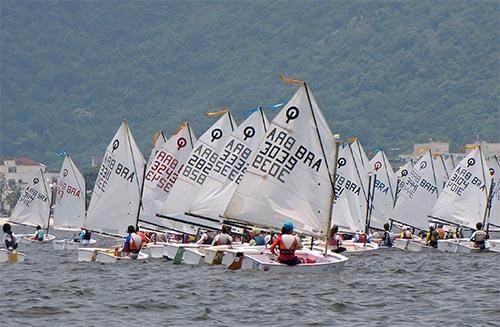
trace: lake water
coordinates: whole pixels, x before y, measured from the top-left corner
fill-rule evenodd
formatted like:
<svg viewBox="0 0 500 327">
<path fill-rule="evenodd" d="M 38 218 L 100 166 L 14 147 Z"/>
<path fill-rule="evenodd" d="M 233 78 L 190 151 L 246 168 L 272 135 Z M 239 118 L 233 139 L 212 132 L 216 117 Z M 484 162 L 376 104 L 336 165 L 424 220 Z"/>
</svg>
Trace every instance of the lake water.
<svg viewBox="0 0 500 327">
<path fill-rule="evenodd" d="M 77 262 L 77 251 L 54 251 L 52 244 L 22 244 L 20 250 L 27 254 L 27 262 L 20 264 L 0 264 L 1 279 L 0 298 L 1 326 L 141 326 L 240 326 L 323 326 L 342 325 L 373 326 L 500 326 L 500 254 L 489 253 L 465 255 L 436 252 L 428 254 L 410 253 L 394 249 L 385 249 L 359 255 L 352 255 L 340 273 L 304 274 L 277 274 L 252 271 L 230 271 L 220 266 L 175 266 L 163 260 L 109 264 Z M 109 239 L 96 237 L 100 245 L 117 243 Z M 72 234 L 55 232 L 57 236 Z M 22 228 L 14 227 L 15 232 L 21 232 Z"/>
</svg>

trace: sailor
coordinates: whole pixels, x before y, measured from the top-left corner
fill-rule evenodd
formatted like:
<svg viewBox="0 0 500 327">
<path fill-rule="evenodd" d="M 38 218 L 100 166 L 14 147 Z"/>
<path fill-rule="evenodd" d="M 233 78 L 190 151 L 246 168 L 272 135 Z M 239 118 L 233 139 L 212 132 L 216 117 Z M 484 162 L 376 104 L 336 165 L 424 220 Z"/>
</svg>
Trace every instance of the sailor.
<svg viewBox="0 0 500 327">
<path fill-rule="evenodd" d="M 148 243 L 152 241 L 148 237 L 145 232 L 139 230 L 139 226 L 137 226 L 136 229 L 136 234 L 140 236 L 142 241 L 142 243 L 143 245 Z"/>
<path fill-rule="evenodd" d="M 140 236 L 135 233 L 135 228 L 133 225 L 129 225 L 127 229 L 127 233 L 128 233 L 126 237 L 122 248 L 119 252 L 123 255 L 126 255 L 133 259 L 137 259 L 142 246 L 142 240 Z"/>
<path fill-rule="evenodd" d="M 18 246 L 18 242 L 16 237 L 13 235 L 12 231 L 11 226 L 8 222 L 3 225 L 3 233 L 4 231 L 3 240 L 4 242 L 7 250 L 12 251 L 16 250 Z"/>
<path fill-rule="evenodd" d="M 329 246 L 332 252 L 339 253 L 340 253 L 346 250 L 346 248 L 341 246 L 342 244 L 342 239 L 338 233 L 339 229 L 338 225 L 334 225 L 331 230 L 330 233 L 329 242 Z"/>
<path fill-rule="evenodd" d="M 292 223 L 286 222 L 282 227 L 282 233 L 275 239 L 270 248 L 271 253 L 275 255 L 275 249 L 277 246 L 280 252 L 278 258 L 278 262 L 292 266 L 301 263 L 301 261 L 295 254 L 295 250 L 303 248 L 299 237 L 293 234 L 293 229 L 294 227 Z"/>
<path fill-rule="evenodd" d="M 394 238 L 393 234 L 390 230 L 389 231 L 390 227 L 389 223 L 385 223 L 383 227 L 384 227 L 383 235 L 382 236 L 382 240 L 381 244 L 388 247 L 392 247 L 393 246 Z"/>
<path fill-rule="evenodd" d="M 217 234 L 213 240 L 212 242 L 212 246 L 217 245 L 231 245 L 233 241 L 233 239 L 231 235 L 230 236 L 231 231 L 231 227 L 227 225 L 223 225 L 221 229 L 221 233 Z"/>
<path fill-rule="evenodd" d="M 34 240 L 43 241 L 44 239 L 45 232 L 44 231 L 39 224 L 38 226 L 37 224 L 36 229 L 34 236 L 33 235 L 32 240 Z"/>
<path fill-rule="evenodd" d="M 426 244 L 435 248 L 439 247 L 438 246 L 439 233 L 438 232 L 436 229 L 434 224 L 432 223 L 430 224 L 429 225 L 429 229 L 426 235 Z"/>
<path fill-rule="evenodd" d="M 215 232 L 206 230 L 207 229 L 204 229 L 200 231 L 201 233 L 201 235 L 196 243 L 199 244 L 204 244 L 211 245 L 215 237 Z"/>
<path fill-rule="evenodd" d="M 91 232 L 86 229 L 82 227 L 81 230 L 81 232 L 79 234 L 79 240 L 80 244 L 84 245 L 88 245 L 90 242 L 91 236 Z"/>
<path fill-rule="evenodd" d="M 437 231 L 438 233 L 439 239 L 445 239 L 445 234 L 446 234 L 444 229 L 444 225 L 441 223 L 439 224 L 438 225 Z"/>
<path fill-rule="evenodd" d="M 459 239 L 463 238 L 462 228 L 460 227 L 456 227 L 456 228 L 453 232 L 451 238 L 455 239 Z"/>
<path fill-rule="evenodd" d="M 253 229 L 252 232 L 253 237 L 252 238 L 249 243 L 250 246 L 262 246 L 266 245 L 266 236 L 265 231 L 256 229 Z"/>
<path fill-rule="evenodd" d="M 411 227 L 407 226 L 403 226 L 402 231 L 400 235 L 400 238 L 403 239 L 413 239 L 413 235 L 411 231 Z"/>
<path fill-rule="evenodd" d="M 476 230 L 471 236 L 469 240 L 474 243 L 476 247 L 479 247 L 483 251 L 486 247 L 485 243 L 489 236 L 483 229 L 483 224 L 479 221 L 476 225 Z"/>
</svg>

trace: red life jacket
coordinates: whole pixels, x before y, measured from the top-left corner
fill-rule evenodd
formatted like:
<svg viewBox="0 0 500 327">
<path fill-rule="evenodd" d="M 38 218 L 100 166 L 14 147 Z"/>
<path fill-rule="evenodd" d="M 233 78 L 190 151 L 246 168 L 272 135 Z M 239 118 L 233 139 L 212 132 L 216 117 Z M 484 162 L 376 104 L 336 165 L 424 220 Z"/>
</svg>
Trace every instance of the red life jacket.
<svg viewBox="0 0 500 327">
<path fill-rule="evenodd" d="M 293 260 L 295 257 L 295 252 L 298 246 L 298 244 L 297 240 L 295 236 L 291 234 L 286 234 L 278 236 L 278 244 L 280 253 L 278 259 L 281 260 Z"/>
</svg>

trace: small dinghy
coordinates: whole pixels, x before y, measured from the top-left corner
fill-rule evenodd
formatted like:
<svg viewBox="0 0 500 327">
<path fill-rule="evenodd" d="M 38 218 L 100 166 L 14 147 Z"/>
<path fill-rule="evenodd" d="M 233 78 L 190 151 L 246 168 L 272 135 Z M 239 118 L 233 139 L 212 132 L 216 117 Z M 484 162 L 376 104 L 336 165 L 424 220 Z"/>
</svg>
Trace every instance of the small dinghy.
<svg viewBox="0 0 500 327">
<path fill-rule="evenodd" d="M 164 248 L 167 243 L 163 242 L 159 242 L 155 243 L 147 243 L 142 247 L 141 252 L 147 254 L 152 258 L 156 259 L 163 258 L 164 256 Z"/>
<path fill-rule="evenodd" d="M 477 246 L 474 242 L 462 242 L 458 244 L 456 252 L 458 253 L 462 253 L 466 254 L 471 253 L 476 253 L 485 252 L 489 250 L 490 241 L 486 241 L 485 245 L 485 249 L 483 250 Z"/>
<path fill-rule="evenodd" d="M 457 252 L 458 244 L 460 243 L 467 242 L 470 240 L 467 238 L 462 238 L 460 239 L 452 239 L 438 240 L 438 250 L 445 252 L 450 252 L 454 253 Z"/>
<path fill-rule="evenodd" d="M 495 252 L 500 253 L 500 239 L 496 239 L 494 240 L 489 240 L 489 251 L 491 252 Z"/>
<path fill-rule="evenodd" d="M 43 241 L 41 241 L 34 239 L 32 234 L 25 234 L 23 235 L 19 235 L 20 239 L 24 241 L 28 241 L 34 243 L 44 243 L 53 241 L 56 237 L 54 235 L 46 234 L 45 233 Z"/>
<path fill-rule="evenodd" d="M 16 251 L 9 251 L 5 249 L 0 249 L 0 263 L 13 263 L 24 262 L 26 257 L 26 255 L 20 252 Z"/>
<path fill-rule="evenodd" d="M 53 242 L 53 246 L 55 250 L 73 250 L 77 249 L 81 247 L 87 247 L 95 244 L 96 240 L 92 239 L 88 241 L 90 242 L 83 244 L 78 241 L 76 241 L 72 239 L 65 239 L 63 240 L 56 240 Z"/>
<path fill-rule="evenodd" d="M 342 244 L 339 246 L 346 248 L 345 253 L 350 254 L 360 254 L 379 249 L 379 248 L 378 244 L 374 243 L 363 243 L 346 241 L 342 241 Z M 324 242 L 319 242 L 312 248 L 315 250 L 320 252 L 324 250 L 325 246 Z M 336 253 L 330 250 L 329 251 L 328 253 Z"/>
<path fill-rule="evenodd" d="M 198 244 L 194 243 L 166 243 L 164 246 L 164 255 L 167 259 L 168 260 L 173 260 L 173 264 L 178 264 L 182 263 L 183 255 L 186 249 L 195 249 L 199 247 L 208 247 L 209 245 Z"/>
<path fill-rule="evenodd" d="M 125 255 L 125 256 L 116 255 L 116 253 L 113 249 L 109 249 L 105 251 L 96 251 L 95 260 L 96 262 L 107 263 L 114 263 L 118 261 L 129 260 L 144 260 L 149 258 L 148 254 L 142 252 L 142 251 L 139 253 L 137 258 L 133 258 L 129 256 Z"/>
<path fill-rule="evenodd" d="M 294 253 L 305 263 L 303 263 L 292 266 L 280 263 L 275 260 L 275 256 L 266 251 L 258 254 L 245 254 L 241 265 L 241 269 L 251 269 L 261 271 L 265 271 L 282 273 L 310 273 L 337 272 L 344 265 L 348 258 L 338 254 L 329 254 L 325 257 L 322 253 L 315 251 L 303 250 L 299 250 Z"/>
<path fill-rule="evenodd" d="M 413 252 L 431 252 L 435 250 L 435 248 L 431 246 L 426 245 L 422 240 L 400 239 L 396 239 L 394 242 L 394 247 L 403 250 L 405 250 Z"/>
<path fill-rule="evenodd" d="M 109 249 L 107 248 L 91 248 L 82 247 L 78 248 L 78 261 L 81 262 L 88 262 L 95 261 L 96 253 L 99 251 L 106 251 Z"/>
</svg>

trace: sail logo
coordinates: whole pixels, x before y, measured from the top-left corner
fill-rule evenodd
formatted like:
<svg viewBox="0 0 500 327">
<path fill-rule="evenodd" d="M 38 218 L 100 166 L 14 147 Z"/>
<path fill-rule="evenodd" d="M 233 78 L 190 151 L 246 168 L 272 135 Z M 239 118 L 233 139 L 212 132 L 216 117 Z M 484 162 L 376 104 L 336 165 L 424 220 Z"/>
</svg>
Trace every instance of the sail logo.
<svg viewBox="0 0 500 327">
<path fill-rule="evenodd" d="M 38 199 L 44 202 L 48 200 L 48 197 L 37 190 L 29 186 L 27 187 L 26 187 L 25 191 L 21 197 L 20 196 L 19 203 L 20 203 L 27 207 L 29 207 L 34 200 Z"/>
<path fill-rule="evenodd" d="M 301 162 L 309 168 L 318 172 L 322 164 L 322 159 L 302 145 L 298 145 L 296 139 L 288 134 L 285 130 L 279 131 L 276 127 L 268 133 L 263 147 L 259 151 L 252 162 L 252 166 L 260 171 L 273 177 L 283 183 L 287 180 L 286 178 L 293 170 L 298 162 Z"/>
<path fill-rule="evenodd" d="M 101 166 L 96 182 L 97 188 L 104 193 L 106 189 L 106 186 L 113 172 L 117 175 L 124 179 L 128 182 L 132 183 L 135 175 L 135 172 L 119 162 L 118 164 L 111 154 L 106 153 Z"/>
<path fill-rule="evenodd" d="M 231 181 L 234 181 L 239 184 L 249 164 L 248 159 L 252 155 L 252 150 L 242 142 L 232 138 L 226 145 L 223 150 L 213 168 L 214 172 Z"/>
<path fill-rule="evenodd" d="M 156 153 L 155 157 L 154 162 L 150 165 L 145 177 L 147 181 L 152 182 L 158 182 L 154 185 L 158 188 L 167 193 L 170 191 L 176 181 L 179 174 L 182 169 L 183 165 L 179 165 L 179 161 L 172 155 L 165 151 L 161 150 Z"/>
<path fill-rule="evenodd" d="M 454 172 L 447 184 L 446 187 L 447 190 L 459 196 L 462 196 L 463 192 L 467 189 L 470 184 L 477 186 L 482 192 L 486 189 L 484 184 L 482 180 L 476 176 L 475 176 L 465 168 L 459 166 Z M 468 161 L 468 167 L 472 166 Z"/>
<path fill-rule="evenodd" d="M 218 154 L 211 148 L 202 144 L 200 144 L 193 152 L 190 157 L 182 173 L 182 175 L 186 177 L 200 185 L 203 185 L 208 175 L 213 168 L 218 158 Z M 219 136 L 222 137 L 222 134 Z"/>
</svg>

